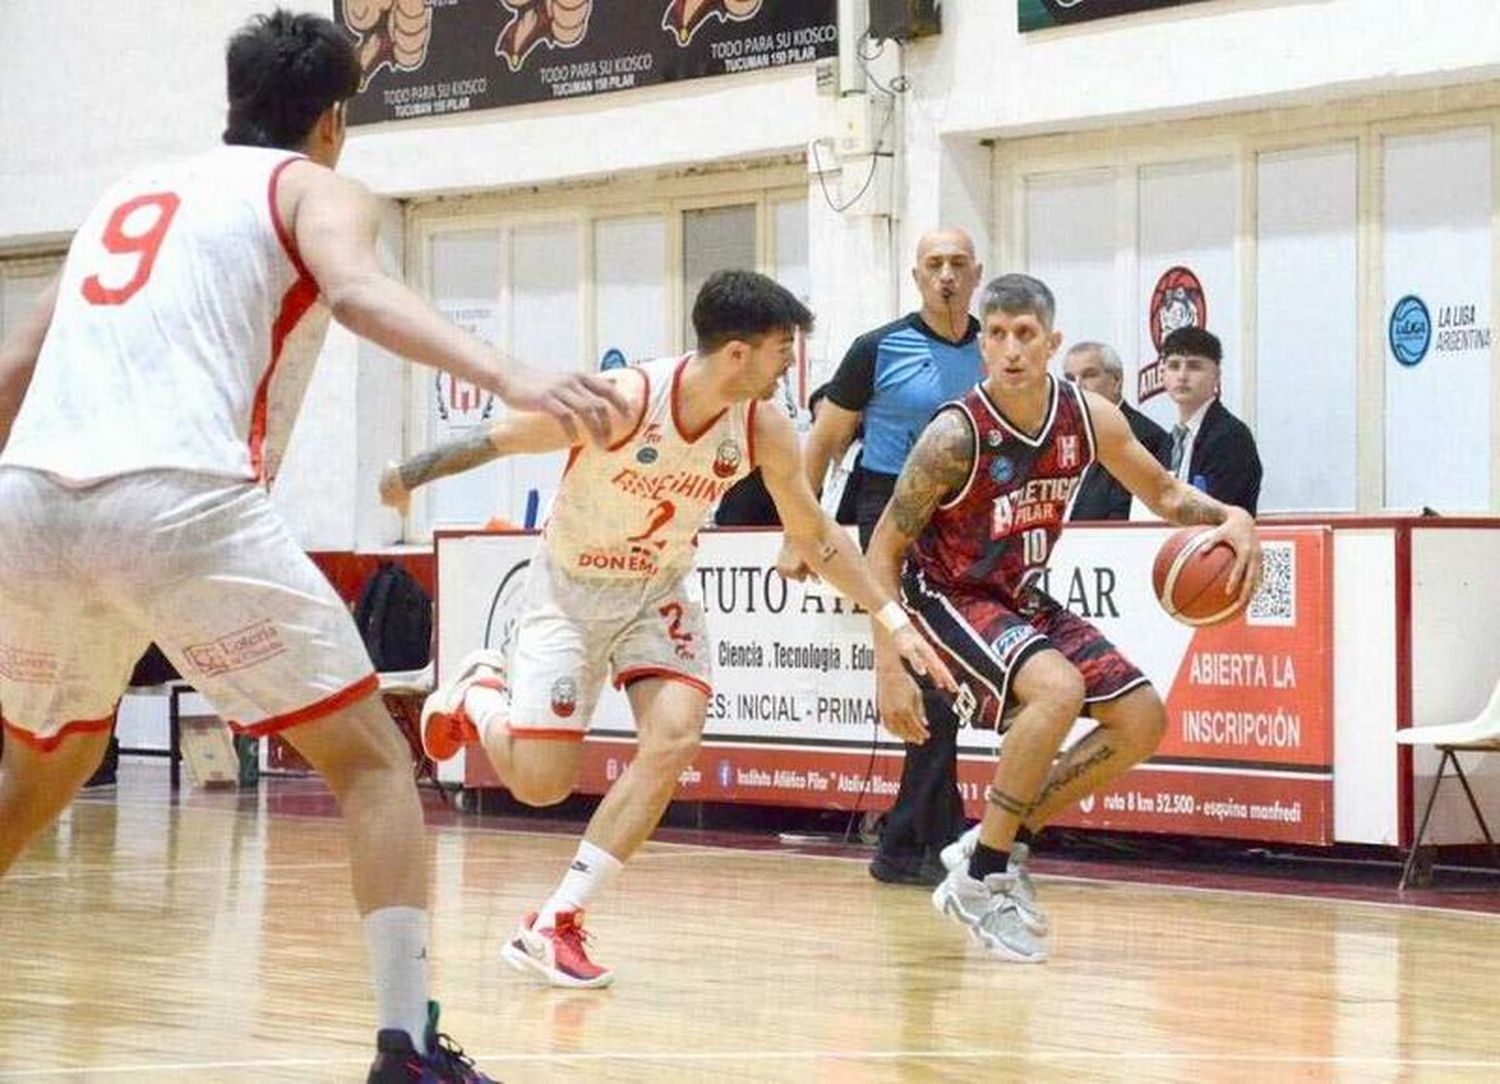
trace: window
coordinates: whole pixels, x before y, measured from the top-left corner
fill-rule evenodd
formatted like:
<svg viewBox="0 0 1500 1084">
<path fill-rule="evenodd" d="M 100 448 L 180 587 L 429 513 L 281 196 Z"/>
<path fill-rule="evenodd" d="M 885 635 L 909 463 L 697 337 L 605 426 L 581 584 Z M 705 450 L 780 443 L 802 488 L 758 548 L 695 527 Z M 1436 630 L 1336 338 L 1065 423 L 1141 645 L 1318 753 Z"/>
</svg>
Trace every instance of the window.
<svg viewBox="0 0 1500 1084">
<path fill-rule="evenodd" d="M 39 257 L 35 258 L 0 261 L 0 340 L 10 333 L 30 311 L 42 291 L 58 271 L 61 261 L 59 257 Z"/>
<path fill-rule="evenodd" d="M 555 370 L 607 367 L 691 349 L 691 303 L 706 276 L 722 268 L 747 267 L 772 274 L 805 300 L 810 292 L 805 181 L 790 170 L 771 170 L 767 178 L 778 183 L 714 193 L 701 191 L 706 180 L 618 186 L 580 199 L 575 207 L 559 210 L 557 193 L 511 201 L 483 198 L 417 209 L 412 218 L 423 259 L 418 271 L 434 304 L 457 321 L 523 362 Z M 565 457 L 561 454 L 500 460 L 430 486 L 414 500 L 410 536 L 423 538 L 434 528 L 478 525 L 497 517 L 519 525 L 527 522 L 528 511 L 543 517 L 559 481 Z M 504 405 L 429 370 L 413 369 L 415 401 L 424 406 L 410 418 L 407 453 L 458 437 L 503 416 Z"/>
<path fill-rule="evenodd" d="M 1399 120 L 1408 104 L 1394 96 L 1358 104 L 1204 119 L 1110 134 L 1049 136 L 996 144 L 997 221 L 1010 223 L 989 263 L 1026 267 L 1054 287 L 1065 342 L 1096 338 L 1117 346 L 1126 365 L 1126 396 L 1160 421 L 1176 420 L 1151 371 L 1164 327 L 1197 313 L 1224 343 L 1223 402 L 1254 429 L 1265 470 L 1260 512 L 1285 513 L 1435 509 L 1445 513 L 1495 511 L 1500 489 L 1493 475 L 1500 443 L 1491 338 L 1496 242 L 1492 224 L 1500 214 L 1493 174 L 1500 118 L 1487 111 Z"/>
</svg>

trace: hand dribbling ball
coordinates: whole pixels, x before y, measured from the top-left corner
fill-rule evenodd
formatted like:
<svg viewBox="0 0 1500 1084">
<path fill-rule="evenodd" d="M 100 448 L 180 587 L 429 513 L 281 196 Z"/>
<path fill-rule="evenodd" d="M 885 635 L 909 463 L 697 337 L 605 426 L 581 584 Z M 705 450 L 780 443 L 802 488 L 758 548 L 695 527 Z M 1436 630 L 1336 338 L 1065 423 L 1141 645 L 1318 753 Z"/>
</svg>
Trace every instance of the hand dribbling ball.
<svg viewBox="0 0 1500 1084">
<path fill-rule="evenodd" d="M 1238 594 L 1227 594 L 1226 589 L 1235 559 L 1233 548 L 1223 541 L 1207 546 L 1212 527 L 1194 526 L 1175 531 L 1163 544 L 1153 562 L 1152 581 L 1156 596 L 1167 614 L 1182 623 L 1193 626 L 1212 626 L 1231 620 L 1244 608 Z"/>
</svg>

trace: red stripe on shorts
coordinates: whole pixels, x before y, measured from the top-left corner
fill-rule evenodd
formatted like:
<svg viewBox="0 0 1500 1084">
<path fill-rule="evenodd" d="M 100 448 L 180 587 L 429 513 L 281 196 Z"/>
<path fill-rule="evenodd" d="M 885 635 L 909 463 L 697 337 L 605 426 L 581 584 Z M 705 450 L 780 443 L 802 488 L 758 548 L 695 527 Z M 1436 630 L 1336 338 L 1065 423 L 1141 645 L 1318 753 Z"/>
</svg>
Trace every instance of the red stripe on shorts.
<svg viewBox="0 0 1500 1084">
<path fill-rule="evenodd" d="M 700 691 L 706 696 L 712 696 L 712 687 L 700 679 L 681 672 L 659 667 L 637 667 L 620 672 L 616 677 L 614 683 L 615 687 L 622 689 L 636 681 L 653 678 L 682 683 Z"/>
<path fill-rule="evenodd" d="M 308 706 L 251 724 L 231 720 L 228 725 L 237 733 L 254 737 L 260 737 L 278 733 L 292 727 L 322 719 L 347 707 L 378 689 L 378 677 L 372 673 L 353 684 Z"/>
<path fill-rule="evenodd" d="M 65 739 L 74 734 L 107 731 L 113 727 L 116 713 L 112 712 L 109 716 L 94 720 L 77 720 L 66 723 L 53 735 L 46 737 L 35 735 L 0 717 L 0 725 L 10 734 L 23 744 L 42 753 L 54 752 Z"/>
</svg>

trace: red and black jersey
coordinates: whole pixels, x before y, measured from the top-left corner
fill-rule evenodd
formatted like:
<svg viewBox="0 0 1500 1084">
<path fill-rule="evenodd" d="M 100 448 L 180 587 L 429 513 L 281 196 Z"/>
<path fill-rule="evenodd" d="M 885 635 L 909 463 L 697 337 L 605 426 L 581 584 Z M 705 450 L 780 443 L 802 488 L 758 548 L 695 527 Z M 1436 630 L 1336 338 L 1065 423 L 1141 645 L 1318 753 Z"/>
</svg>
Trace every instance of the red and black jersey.
<svg viewBox="0 0 1500 1084">
<path fill-rule="evenodd" d="M 1048 375 L 1048 409 L 1041 430 L 1032 437 L 1011 423 L 980 384 L 942 410 L 961 410 L 969 422 L 973 442 L 973 465 L 963 488 L 938 507 L 907 558 L 934 588 L 982 586 L 1012 600 L 1044 568 L 1084 471 L 1096 458 L 1094 431 L 1081 388 Z"/>
</svg>

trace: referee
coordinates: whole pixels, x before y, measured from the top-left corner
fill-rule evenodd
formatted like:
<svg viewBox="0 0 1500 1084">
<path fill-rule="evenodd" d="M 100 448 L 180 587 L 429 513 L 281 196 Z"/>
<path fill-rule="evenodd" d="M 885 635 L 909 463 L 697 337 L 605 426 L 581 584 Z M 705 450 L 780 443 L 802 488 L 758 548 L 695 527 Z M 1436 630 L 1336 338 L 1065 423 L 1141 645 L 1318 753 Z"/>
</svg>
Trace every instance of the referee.
<svg viewBox="0 0 1500 1084">
<path fill-rule="evenodd" d="M 928 233 L 919 240 L 912 275 L 922 300 L 921 308 L 855 339 L 827 387 L 827 396 L 809 434 L 804 460 L 813 491 L 820 491 L 829 465 L 842 457 L 862 425 L 864 443 L 856 515 L 863 549 L 892 493 L 906 456 L 938 406 L 967 392 L 983 375 L 978 343 L 979 324 L 968 308 L 983 275 L 970 236 L 961 229 L 949 228 Z M 882 828 L 880 846 L 869 867 L 873 877 L 887 883 L 935 885 L 945 876 L 937 852 L 963 830 L 965 823 L 956 777 L 956 718 L 946 697 L 932 689 L 923 694 L 931 737 L 922 745 L 907 745 L 899 792 Z M 799 560 L 784 550 L 779 566 L 797 568 Z"/>
</svg>

